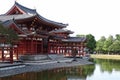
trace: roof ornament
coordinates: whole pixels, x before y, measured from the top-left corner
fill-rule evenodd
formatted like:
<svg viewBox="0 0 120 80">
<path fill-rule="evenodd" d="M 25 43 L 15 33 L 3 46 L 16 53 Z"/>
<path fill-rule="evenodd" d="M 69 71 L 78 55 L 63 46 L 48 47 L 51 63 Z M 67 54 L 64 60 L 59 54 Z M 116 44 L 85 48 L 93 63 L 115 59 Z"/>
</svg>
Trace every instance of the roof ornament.
<svg viewBox="0 0 120 80">
<path fill-rule="evenodd" d="M 16 2 L 17 2 L 17 0 L 13 0 Z"/>
<path fill-rule="evenodd" d="M 34 6 L 35 11 L 36 10 L 36 6 Z"/>
<path fill-rule="evenodd" d="M 37 14 L 36 7 L 37 6 L 34 6 L 35 14 Z"/>
</svg>

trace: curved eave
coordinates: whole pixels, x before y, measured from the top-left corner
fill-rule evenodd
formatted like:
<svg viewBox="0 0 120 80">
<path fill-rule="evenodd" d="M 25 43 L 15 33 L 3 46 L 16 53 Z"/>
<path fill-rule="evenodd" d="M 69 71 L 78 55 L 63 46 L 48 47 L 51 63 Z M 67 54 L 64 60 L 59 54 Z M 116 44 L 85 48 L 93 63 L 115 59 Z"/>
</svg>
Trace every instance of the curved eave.
<svg viewBox="0 0 120 80">
<path fill-rule="evenodd" d="M 68 24 L 59 23 L 59 22 L 52 21 L 41 16 L 42 15 L 37 14 L 36 16 L 42 21 L 48 24 L 53 26 L 57 26 L 61 28 L 64 28 L 68 26 Z"/>
<path fill-rule="evenodd" d="M 80 37 L 73 37 L 66 39 L 62 39 L 63 42 L 72 42 L 77 43 L 86 42 L 86 38 Z"/>
<path fill-rule="evenodd" d="M 34 17 L 34 15 L 22 14 L 18 14 L 20 15 L 0 15 L 0 19 L 1 21 L 14 20 L 21 20 L 29 18 Z"/>
<path fill-rule="evenodd" d="M 70 30 L 59 29 L 57 30 L 50 31 L 50 33 L 62 33 L 73 34 L 74 32 Z"/>
<path fill-rule="evenodd" d="M 54 32 L 57 33 L 64 33 L 73 34 L 75 32 L 69 31 L 65 31 L 63 32 Z"/>
<path fill-rule="evenodd" d="M 57 28 L 64 28 L 69 25 L 68 24 L 58 23 L 58 22 L 50 21 L 51 20 L 45 19 L 45 18 L 36 14 L 33 15 L 27 15 L 27 14 L 21 15 L 21 16 L 24 16 L 24 17 L 16 17 L 14 16 L 14 19 L 18 21 L 22 21 L 22 20 L 30 20 L 31 19 L 37 18 L 37 19 L 40 23 L 44 23 L 45 25 L 49 25 L 56 28 L 57 27 Z M 20 16 L 20 15 L 19 16 Z"/>
</svg>

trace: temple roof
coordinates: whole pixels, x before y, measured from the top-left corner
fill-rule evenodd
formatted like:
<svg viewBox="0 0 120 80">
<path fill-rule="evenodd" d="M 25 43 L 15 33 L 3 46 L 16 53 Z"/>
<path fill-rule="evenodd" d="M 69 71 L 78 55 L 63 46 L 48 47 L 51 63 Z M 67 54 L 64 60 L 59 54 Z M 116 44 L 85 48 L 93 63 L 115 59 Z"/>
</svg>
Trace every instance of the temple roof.
<svg viewBox="0 0 120 80">
<path fill-rule="evenodd" d="M 17 15 L 0 15 L 0 21 L 3 21 L 1 22 L 8 20 L 14 20 L 12 19 L 16 20 L 20 20 L 29 18 L 36 17 L 40 20 L 49 24 L 51 24 L 55 26 L 59 26 L 59 27 L 63 28 L 69 25 L 67 24 L 65 24 L 52 21 L 47 19 L 43 17 L 38 14 L 28 15 L 30 14 L 19 14 Z"/>
<path fill-rule="evenodd" d="M 66 33 L 73 34 L 74 32 L 70 30 L 64 29 L 56 29 L 58 30 L 54 30 L 49 33 Z"/>
<path fill-rule="evenodd" d="M 52 24 L 54 24 L 58 26 L 60 26 L 64 28 L 69 25 L 67 24 L 65 24 L 53 21 L 47 19 L 38 14 L 39 18 L 42 19 L 42 20 Z"/>
<path fill-rule="evenodd" d="M 25 7 L 21 5 L 15 1 L 15 3 L 12 7 L 6 14 L 8 14 L 16 7 L 25 14 L 36 14 L 36 9 L 32 9 Z"/>
<path fill-rule="evenodd" d="M 26 7 L 25 7 L 20 4 L 16 2 L 15 3 L 13 6 L 6 14 L 0 15 L 0 21 L 4 21 L 13 19 L 17 20 L 22 19 L 33 17 L 35 17 L 35 16 L 39 18 L 41 21 L 46 22 L 46 23 L 54 26 L 58 26 L 63 28 L 69 25 L 67 24 L 65 24 L 53 21 L 45 18 L 39 14 L 37 13 L 35 9 L 30 9 Z M 18 10 L 22 13 L 18 14 L 13 14 L 9 12 L 15 11 Z M 16 10 L 16 8 L 17 8 L 17 9 Z"/>
<path fill-rule="evenodd" d="M 18 15 L 0 15 L 0 21 L 1 21 L 14 20 L 12 19 L 16 20 L 28 18 L 35 16 L 33 15 L 24 14 L 20 14 Z"/>
<path fill-rule="evenodd" d="M 62 39 L 63 42 L 85 42 L 86 41 L 86 37 L 69 37 L 65 39 Z"/>
</svg>

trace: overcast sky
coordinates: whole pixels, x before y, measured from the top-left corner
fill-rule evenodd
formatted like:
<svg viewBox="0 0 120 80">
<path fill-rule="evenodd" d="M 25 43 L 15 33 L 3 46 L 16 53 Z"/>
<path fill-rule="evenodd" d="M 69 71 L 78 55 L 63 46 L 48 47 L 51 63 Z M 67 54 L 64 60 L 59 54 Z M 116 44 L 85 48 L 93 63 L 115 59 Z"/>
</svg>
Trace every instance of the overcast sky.
<svg viewBox="0 0 120 80">
<path fill-rule="evenodd" d="M 39 14 L 46 18 L 57 22 L 61 22 L 66 24 L 66 23 L 70 25 L 66 28 L 75 32 L 74 33 L 72 36 L 74 36 L 78 34 L 90 34 L 94 35 L 96 39 L 98 39 L 102 36 L 106 36 L 107 37 L 110 35 L 120 34 L 120 0 L 16 0 L 19 3 L 29 8 L 36 9 Z M 15 0 L 0 0 L 0 14 L 2 14 L 6 12 L 11 8 L 15 1 Z"/>
</svg>

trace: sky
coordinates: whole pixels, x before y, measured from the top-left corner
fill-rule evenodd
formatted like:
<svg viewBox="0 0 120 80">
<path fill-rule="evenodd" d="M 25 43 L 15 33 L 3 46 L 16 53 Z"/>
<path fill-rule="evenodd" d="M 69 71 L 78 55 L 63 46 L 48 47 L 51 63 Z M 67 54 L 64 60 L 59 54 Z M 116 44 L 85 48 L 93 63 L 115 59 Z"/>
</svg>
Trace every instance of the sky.
<svg viewBox="0 0 120 80">
<path fill-rule="evenodd" d="M 24 6 L 28 7 L 29 8 L 36 9 L 39 14 L 48 19 L 51 20 L 62 23 L 69 24 L 69 26 L 67 26 L 67 29 L 72 31 L 75 33 L 70 36 L 75 36 L 78 34 L 85 34 L 83 35 L 91 34 L 96 37 L 94 38 L 97 40 L 101 38 L 101 36 L 109 37 L 107 36 L 111 35 L 120 34 L 120 29 L 119 31 L 120 23 L 120 0 L 0 0 L 1 5 L 0 6 L 0 14 L 4 14 L 5 13 L 13 6 L 15 1 L 16 1 Z"/>
</svg>

